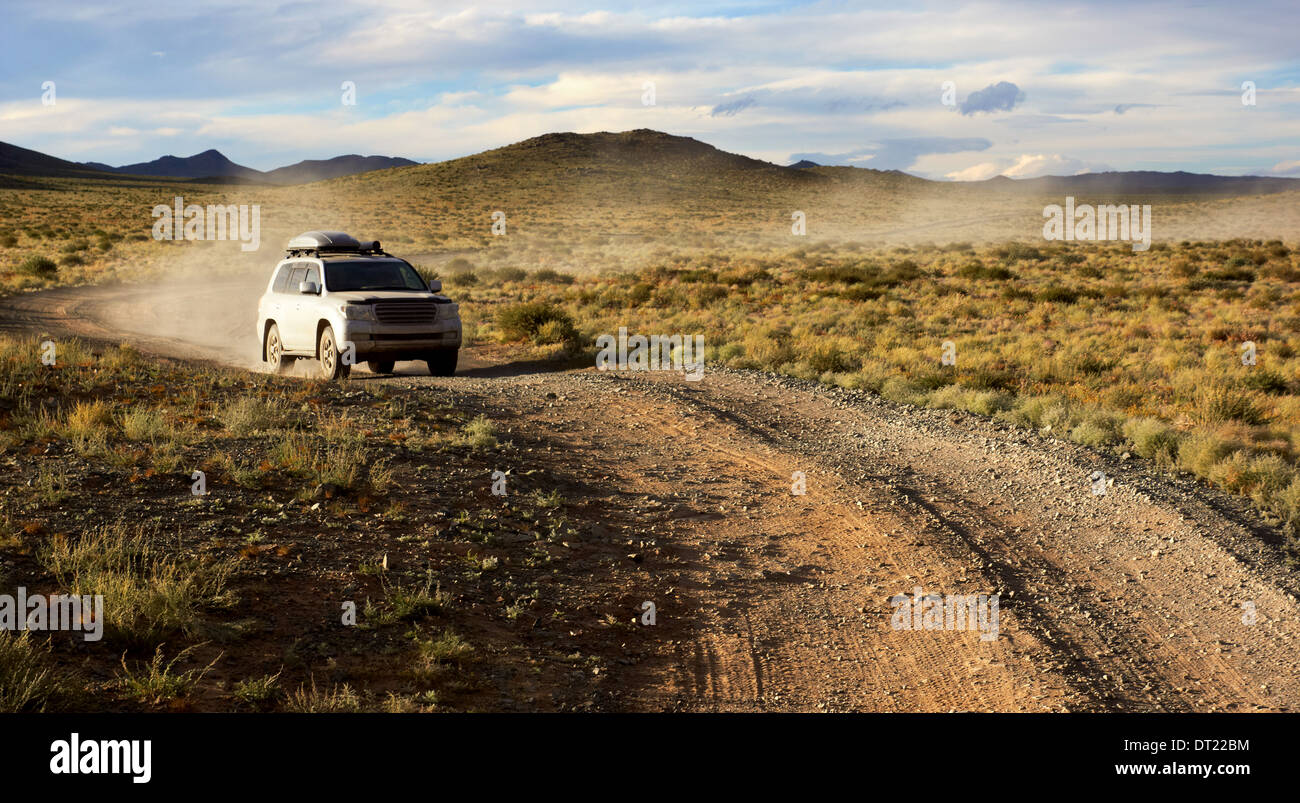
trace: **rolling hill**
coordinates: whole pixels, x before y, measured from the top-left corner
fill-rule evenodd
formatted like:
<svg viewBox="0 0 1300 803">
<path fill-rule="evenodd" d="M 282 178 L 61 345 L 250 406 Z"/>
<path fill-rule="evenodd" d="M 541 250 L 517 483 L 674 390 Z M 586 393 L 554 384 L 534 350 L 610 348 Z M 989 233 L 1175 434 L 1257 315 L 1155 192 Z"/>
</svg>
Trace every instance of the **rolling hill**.
<svg viewBox="0 0 1300 803">
<path fill-rule="evenodd" d="M 268 171 L 262 174 L 265 179 L 277 184 L 300 184 L 378 170 L 417 165 L 415 161 L 399 157 L 365 156 L 350 154 L 326 160 L 306 160 L 287 166 Z"/>
<path fill-rule="evenodd" d="M 1154 204 L 1152 237 L 1166 240 L 1242 236 L 1294 238 L 1300 231 L 1300 180 L 1144 172 L 962 182 L 934 181 L 901 172 L 849 166 L 783 166 L 726 151 L 689 137 L 639 129 L 624 132 L 550 133 L 453 160 L 376 169 L 407 161 L 354 155 L 304 162 L 264 174 L 236 164 L 217 151 L 114 169 L 209 174 L 192 178 L 156 177 L 154 181 L 188 181 L 197 187 L 186 194 L 200 196 L 199 185 L 240 184 L 245 197 L 274 211 L 278 236 L 326 226 L 441 248 L 472 248 L 508 242 L 492 235 L 493 213 L 505 212 L 510 247 L 573 248 L 578 244 L 637 242 L 642 250 L 683 245 L 740 247 L 797 234 L 803 220 L 808 240 L 792 241 L 801 245 L 829 239 L 862 242 L 977 242 L 1042 239 L 1043 209 L 1071 194 L 1082 203 Z M 5 145 L 0 166 L 0 186 L 23 190 L 44 175 L 122 176 Z M 139 192 L 164 199 L 173 189 L 145 187 Z"/>
<path fill-rule="evenodd" d="M 956 186 L 1044 195 L 1061 194 L 1133 196 L 1138 194 L 1224 196 L 1256 195 L 1300 189 L 1300 178 L 1213 175 L 1184 172 L 1124 171 L 1016 179 L 1000 176 L 979 182 L 936 182 L 896 170 L 884 171 L 858 167 L 824 166 L 805 160 L 785 167 L 722 150 L 696 139 L 645 129 L 616 133 L 549 133 L 466 157 L 424 165 L 421 170 L 429 177 L 461 176 L 475 181 L 509 171 L 525 181 L 541 172 L 563 185 L 570 179 L 602 175 L 647 178 L 652 185 L 667 180 L 685 187 L 698 179 L 746 177 L 740 184 L 811 186 L 819 180 L 873 184 L 886 180 L 896 188 L 927 185 Z M 420 166 L 416 161 L 399 157 L 346 155 L 323 160 L 306 160 L 265 172 L 239 165 L 214 148 L 188 157 L 164 156 L 151 161 L 114 167 L 100 162 L 77 163 L 0 142 L 0 174 L 62 176 L 115 174 L 188 179 L 224 179 L 223 183 L 299 184 L 357 175 L 391 168 Z"/>
<path fill-rule="evenodd" d="M 67 161 L 36 151 L 5 143 L 0 142 L 0 174 L 6 175 L 105 178 L 110 177 L 102 171 L 89 165 Z"/>
<path fill-rule="evenodd" d="M 771 237 L 788 238 L 802 211 L 810 238 L 933 242 L 1042 238 L 1043 208 L 1068 194 L 1094 203 L 1157 203 L 1155 237 L 1183 239 L 1222 233 L 1293 236 L 1292 199 L 1300 197 L 1300 180 L 1144 172 L 966 182 L 933 181 L 901 172 L 844 166 L 783 166 L 724 151 L 693 138 L 640 129 L 622 132 L 548 134 L 457 159 L 336 179 L 314 185 L 320 205 L 346 195 L 361 228 L 367 231 L 393 230 L 397 218 L 420 230 L 439 232 L 446 242 L 490 242 L 491 214 L 505 212 L 508 233 L 552 241 L 638 240 L 701 243 L 717 237 L 736 245 Z M 1223 209 L 1198 208 L 1205 203 L 1225 204 Z"/>
</svg>

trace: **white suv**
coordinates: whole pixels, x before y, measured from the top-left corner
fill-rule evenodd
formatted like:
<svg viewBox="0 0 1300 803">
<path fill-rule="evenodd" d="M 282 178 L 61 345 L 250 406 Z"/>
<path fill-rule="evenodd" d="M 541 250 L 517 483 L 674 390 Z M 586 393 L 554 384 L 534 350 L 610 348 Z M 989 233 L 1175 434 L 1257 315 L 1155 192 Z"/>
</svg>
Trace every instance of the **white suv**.
<svg viewBox="0 0 1300 803">
<path fill-rule="evenodd" d="M 365 360 L 373 373 L 390 373 L 398 360 L 424 360 L 433 376 L 453 376 L 462 339 L 458 305 L 440 294 L 441 282 L 435 279 L 426 284 L 410 263 L 385 253 L 377 241 L 360 242 L 345 233 L 312 231 L 293 238 L 259 302 L 257 332 L 264 359 L 276 373 L 287 373 L 296 358 L 318 359 L 322 376 L 331 380 L 348 374 L 353 363 Z"/>
</svg>

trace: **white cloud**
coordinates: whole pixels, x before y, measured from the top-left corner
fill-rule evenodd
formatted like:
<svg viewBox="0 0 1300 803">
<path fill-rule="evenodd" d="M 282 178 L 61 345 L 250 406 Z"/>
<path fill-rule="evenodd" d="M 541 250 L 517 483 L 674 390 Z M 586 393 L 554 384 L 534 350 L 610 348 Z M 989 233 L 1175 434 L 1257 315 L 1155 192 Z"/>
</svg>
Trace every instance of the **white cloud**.
<svg viewBox="0 0 1300 803">
<path fill-rule="evenodd" d="M 982 181 L 1001 174 L 1002 166 L 993 162 L 984 162 L 956 171 L 946 173 L 945 177 L 954 181 Z"/>
<path fill-rule="evenodd" d="M 1292 142 L 1300 141 L 1299 88 L 1279 85 L 1294 61 L 1295 3 L 1273 2 L 1224 26 L 1224 6 L 1110 6 L 1067 0 L 1040 7 L 1002 0 L 957 9 L 922 1 L 905 9 L 819 4 L 757 12 L 726 5 L 694 11 L 609 11 L 590 1 L 557 8 L 545 0 L 515 0 L 508 7 L 400 0 L 348 0 L 327 8 L 291 3 L 270 7 L 247 0 L 195 0 L 181 5 L 126 4 L 110 13 L 93 3 L 37 4 L 12 10 L 15 24 L 47 25 L 40 48 L 60 48 L 59 106 L 43 109 L 35 99 L 0 104 L 2 139 L 69 158 L 119 163 L 217 146 L 238 162 L 260 167 L 357 151 L 423 158 L 448 158 L 550 131 L 652 128 L 693 136 L 727 149 L 778 161 L 793 153 L 854 154 L 875 143 L 939 137 L 990 142 L 974 162 L 970 153 L 924 153 L 907 170 L 967 181 L 994 175 L 1069 174 L 1111 163 L 1123 169 L 1187 169 L 1285 173 L 1295 170 Z M 964 117 L 940 104 L 941 83 L 955 81 L 958 103 L 978 90 L 1005 82 L 1026 93 L 1012 110 Z M 16 37 L 11 84 L 39 86 L 40 60 Z M 167 42 L 167 80 L 160 80 L 150 32 L 161 18 L 178 34 Z M 337 101 L 340 80 L 357 81 L 361 105 L 342 111 Z M 1242 108 L 1237 87 L 1248 77 L 1259 83 L 1259 106 Z M 642 83 L 655 81 L 657 106 L 641 107 Z"/>
<path fill-rule="evenodd" d="M 1108 169 L 1103 165 L 1092 165 L 1081 160 L 1056 154 L 1022 154 L 1013 159 L 996 162 L 984 162 L 943 174 L 947 178 L 954 181 L 978 181 L 1002 175 L 1012 178 L 1031 178 L 1050 175 L 1062 176 L 1083 174 Z"/>
<path fill-rule="evenodd" d="M 1092 172 L 1091 168 L 1081 160 L 1065 157 L 1059 154 L 1022 154 L 1015 163 L 1003 171 L 1003 175 L 1013 178 L 1028 178 L 1046 175 L 1075 175 Z"/>
</svg>

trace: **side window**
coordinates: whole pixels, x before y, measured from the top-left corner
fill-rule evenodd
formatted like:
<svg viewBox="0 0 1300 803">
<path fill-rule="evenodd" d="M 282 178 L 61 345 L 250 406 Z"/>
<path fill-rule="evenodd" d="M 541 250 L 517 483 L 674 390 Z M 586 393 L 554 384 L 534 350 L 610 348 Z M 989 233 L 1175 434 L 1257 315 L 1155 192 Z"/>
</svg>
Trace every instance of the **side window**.
<svg viewBox="0 0 1300 803">
<path fill-rule="evenodd" d="M 284 293 L 288 292 L 289 282 L 289 276 L 295 263 L 286 263 L 280 267 L 273 288 L 273 292 L 278 293 Z"/>
<path fill-rule="evenodd" d="M 300 283 L 305 280 L 307 269 L 298 262 L 295 266 L 290 276 L 289 283 L 288 292 L 297 294 Z"/>
<path fill-rule="evenodd" d="M 321 286 L 319 271 L 318 267 L 313 264 L 307 263 L 307 271 L 305 281 L 311 282 L 315 283 L 318 288 Z"/>
</svg>

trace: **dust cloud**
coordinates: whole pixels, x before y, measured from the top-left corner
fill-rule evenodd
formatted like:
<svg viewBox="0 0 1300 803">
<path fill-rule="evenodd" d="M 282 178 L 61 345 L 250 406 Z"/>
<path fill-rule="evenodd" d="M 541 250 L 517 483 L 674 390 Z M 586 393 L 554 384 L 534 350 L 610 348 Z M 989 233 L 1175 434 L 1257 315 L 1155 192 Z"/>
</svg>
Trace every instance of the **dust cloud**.
<svg viewBox="0 0 1300 803">
<path fill-rule="evenodd" d="M 184 242 L 171 246 L 173 252 L 160 261 L 152 292 L 140 294 L 138 285 L 119 295 L 114 294 L 95 305 L 94 314 L 98 322 L 121 333 L 166 341 L 167 350 L 254 370 L 261 368 L 259 339 L 256 333 L 257 306 L 289 235 L 264 232 L 262 247 L 256 252 L 241 252 L 238 242 Z"/>
</svg>

